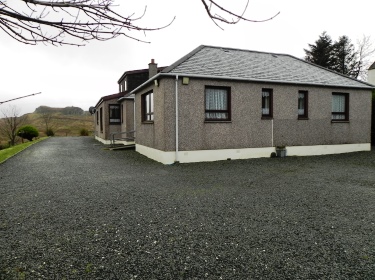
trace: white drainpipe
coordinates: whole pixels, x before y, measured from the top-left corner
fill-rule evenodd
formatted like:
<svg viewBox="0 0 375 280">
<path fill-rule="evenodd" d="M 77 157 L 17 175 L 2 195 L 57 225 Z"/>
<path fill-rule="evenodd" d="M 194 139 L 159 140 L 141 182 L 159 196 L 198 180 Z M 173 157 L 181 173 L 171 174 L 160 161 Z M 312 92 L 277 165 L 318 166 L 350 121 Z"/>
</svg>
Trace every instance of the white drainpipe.
<svg viewBox="0 0 375 280">
<path fill-rule="evenodd" d="M 175 162 L 179 162 L 178 151 L 179 153 L 179 146 L 178 148 L 179 140 L 179 132 L 178 115 L 178 75 L 176 75 L 175 84 L 175 90 L 176 108 L 176 136 L 175 134 L 176 139 L 175 140 L 176 144 L 175 161 Z"/>
<path fill-rule="evenodd" d="M 135 127 L 133 127 L 134 133 L 134 139 L 136 142 L 136 137 L 135 139 L 136 135 L 136 113 L 135 109 L 136 111 L 135 102 L 135 97 L 134 95 L 133 104 L 133 124 L 134 122 L 133 126 Z"/>
<path fill-rule="evenodd" d="M 272 129 L 271 134 L 271 144 L 273 148 L 274 146 L 274 123 L 272 118 L 271 123 L 271 128 L 272 126 L 271 131 Z"/>
</svg>

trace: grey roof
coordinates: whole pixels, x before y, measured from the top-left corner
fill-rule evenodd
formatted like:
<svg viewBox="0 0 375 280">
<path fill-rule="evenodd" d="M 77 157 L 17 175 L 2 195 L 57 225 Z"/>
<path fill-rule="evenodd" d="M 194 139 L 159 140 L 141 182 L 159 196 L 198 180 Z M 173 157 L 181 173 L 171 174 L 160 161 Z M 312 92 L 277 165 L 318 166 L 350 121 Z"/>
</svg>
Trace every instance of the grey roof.
<svg viewBox="0 0 375 280">
<path fill-rule="evenodd" d="M 343 87 L 366 88 L 373 88 L 370 84 L 348 77 L 286 54 L 269 53 L 238 49 L 208 46 L 202 45 L 197 48 L 170 66 L 164 69 L 163 73 L 198 76 L 210 78 L 241 80 L 280 83 L 285 83 L 326 86 Z"/>
</svg>

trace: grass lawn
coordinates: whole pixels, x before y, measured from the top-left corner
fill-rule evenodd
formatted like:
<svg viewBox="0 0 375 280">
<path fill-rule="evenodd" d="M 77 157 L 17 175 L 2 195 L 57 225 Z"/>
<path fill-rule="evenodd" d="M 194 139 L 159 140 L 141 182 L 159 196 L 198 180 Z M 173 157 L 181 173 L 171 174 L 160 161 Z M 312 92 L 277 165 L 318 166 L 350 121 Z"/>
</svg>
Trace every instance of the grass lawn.
<svg viewBox="0 0 375 280">
<path fill-rule="evenodd" d="M 16 145 L 6 149 L 0 150 L 0 164 L 4 162 L 9 158 L 20 152 L 30 146 L 38 142 L 48 138 L 49 137 L 43 137 L 36 140 Z"/>
</svg>

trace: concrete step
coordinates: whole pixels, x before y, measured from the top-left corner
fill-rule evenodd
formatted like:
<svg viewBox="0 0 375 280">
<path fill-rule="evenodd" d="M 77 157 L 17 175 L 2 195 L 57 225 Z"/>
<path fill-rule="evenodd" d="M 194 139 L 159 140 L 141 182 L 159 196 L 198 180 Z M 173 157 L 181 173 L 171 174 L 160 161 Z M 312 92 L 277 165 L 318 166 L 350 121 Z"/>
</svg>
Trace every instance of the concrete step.
<svg viewBox="0 0 375 280">
<path fill-rule="evenodd" d="M 109 147 L 109 150 L 120 150 L 129 149 L 133 149 L 135 148 L 135 144 L 131 144 L 127 145 L 116 145 L 112 147 Z"/>
</svg>

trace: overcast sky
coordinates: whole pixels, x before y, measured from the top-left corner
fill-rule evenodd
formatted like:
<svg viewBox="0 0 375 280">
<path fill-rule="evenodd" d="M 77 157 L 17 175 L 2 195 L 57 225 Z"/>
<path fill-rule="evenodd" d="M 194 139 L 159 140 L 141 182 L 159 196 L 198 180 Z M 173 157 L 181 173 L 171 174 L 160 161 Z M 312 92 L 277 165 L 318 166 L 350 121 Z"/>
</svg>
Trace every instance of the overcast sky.
<svg viewBox="0 0 375 280">
<path fill-rule="evenodd" d="M 257 20 L 268 18 L 280 12 L 276 18 L 268 22 L 262 23 L 241 22 L 235 25 L 221 25 L 224 30 L 219 29 L 209 18 L 200 0 L 139 0 L 133 1 L 117 0 L 118 10 L 124 15 L 132 14 L 141 15 L 146 5 L 148 10 L 138 24 L 144 27 L 156 27 L 165 25 L 177 16 L 172 25 L 162 30 L 147 33 L 133 32 L 128 34 L 152 43 L 141 43 L 122 36 L 107 42 L 92 42 L 83 47 L 42 45 L 35 46 L 25 45 L 14 40 L 0 30 L 1 65 L 0 70 L 0 102 L 14 98 L 38 92 L 43 93 L 0 105 L 0 111 L 7 109 L 9 105 L 16 106 L 21 114 L 33 112 L 38 106 L 44 105 L 54 107 L 76 106 L 86 110 L 97 103 L 102 96 L 118 93 L 117 81 L 125 71 L 147 68 L 151 59 L 155 59 L 159 66 L 168 66 L 201 44 L 287 54 L 302 58 L 309 43 L 314 43 L 322 32 L 326 31 L 335 41 L 339 36 L 346 35 L 355 43 L 365 35 L 370 36 L 375 42 L 374 11 L 375 5 L 374 0 L 318 0 L 312 1 L 290 0 L 250 0 L 245 17 Z M 217 0 L 221 5 L 239 13 L 246 3 L 246 0 Z"/>
</svg>

